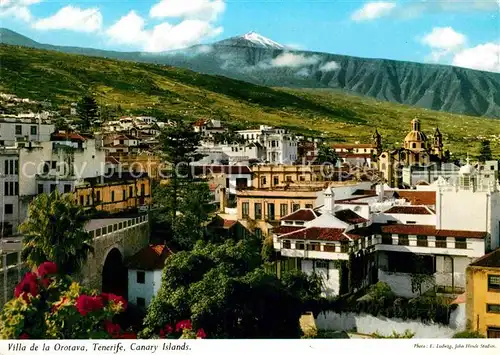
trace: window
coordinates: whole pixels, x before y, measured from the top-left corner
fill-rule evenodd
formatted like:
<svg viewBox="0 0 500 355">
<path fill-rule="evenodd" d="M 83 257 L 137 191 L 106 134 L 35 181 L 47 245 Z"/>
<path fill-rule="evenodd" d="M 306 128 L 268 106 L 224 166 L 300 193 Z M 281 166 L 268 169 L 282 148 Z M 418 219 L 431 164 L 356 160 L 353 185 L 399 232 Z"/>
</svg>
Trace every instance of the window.
<svg viewBox="0 0 500 355">
<path fill-rule="evenodd" d="M 115 192 L 113 191 L 111 191 L 111 202 L 114 202 L 115 198 Z"/>
<path fill-rule="evenodd" d="M 254 206 L 254 216 L 256 220 L 258 220 L 262 219 L 262 204 L 260 203 L 255 203 Z"/>
<path fill-rule="evenodd" d="M 300 176 L 299 179 L 299 180 L 303 182 L 304 180 L 305 182 L 305 177 L 304 176 Z"/>
<path fill-rule="evenodd" d="M 288 213 L 288 205 L 286 204 L 280 204 L 280 217 L 286 216 Z"/>
<path fill-rule="evenodd" d="M 315 242 L 307 244 L 307 250 L 316 251 L 320 251 L 320 244 L 318 243 L 313 243 Z"/>
<path fill-rule="evenodd" d="M 446 237 L 436 237 L 436 239 L 435 246 L 439 248 L 446 248 L 447 246 Z"/>
<path fill-rule="evenodd" d="M 292 207 L 292 212 L 294 212 L 300 209 L 300 204 L 293 204 Z"/>
<path fill-rule="evenodd" d="M 51 167 L 52 169 L 56 169 L 57 167 L 57 161 L 51 161 Z"/>
<path fill-rule="evenodd" d="M 326 252 L 335 252 L 336 250 L 335 245 L 333 244 L 327 244 L 329 245 L 324 245 L 323 250 Z"/>
<path fill-rule="evenodd" d="M 305 249 L 305 245 L 304 242 L 296 242 L 296 249 L 300 250 L 304 250 Z"/>
<path fill-rule="evenodd" d="M 488 291 L 493 291 L 500 292 L 500 275 L 488 275 Z"/>
<path fill-rule="evenodd" d="M 458 249 L 467 249 L 467 247 L 466 238 L 455 238 L 455 248 Z"/>
<path fill-rule="evenodd" d="M 33 135 L 37 135 L 37 126 L 31 126 L 30 129 L 30 134 Z"/>
<path fill-rule="evenodd" d="M 267 207 L 267 214 L 268 220 L 274 221 L 275 219 L 275 207 L 274 203 L 268 203 Z"/>
<path fill-rule="evenodd" d="M 390 234 L 383 234 L 382 237 L 382 244 L 391 245 L 393 244 L 392 235 Z"/>
<path fill-rule="evenodd" d="M 57 185 L 55 184 L 50 184 L 50 191 L 51 193 L 55 191 L 56 191 L 57 187 Z"/>
<path fill-rule="evenodd" d="M 244 218 L 248 218 L 249 216 L 249 202 L 243 202 L 242 205 L 242 217 Z"/>
<path fill-rule="evenodd" d="M 349 246 L 347 242 L 341 242 L 341 253 L 347 253 L 349 250 Z"/>
<path fill-rule="evenodd" d="M 500 313 L 500 304 L 487 304 L 487 313 Z"/>
<path fill-rule="evenodd" d="M 101 195 L 100 191 L 97 191 L 96 196 L 96 201 L 98 204 L 101 200 Z"/>
<path fill-rule="evenodd" d="M 126 189 L 123 189 L 122 192 L 122 200 L 126 200 Z"/>
<path fill-rule="evenodd" d="M 406 224 L 416 224 L 416 221 L 407 221 Z"/>
<path fill-rule="evenodd" d="M 137 271 L 136 276 L 136 282 L 140 284 L 144 284 L 145 282 L 145 272 L 143 271 Z"/>
<path fill-rule="evenodd" d="M 417 246 L 423 247 L 427 247 L 428 245 L 427 236 L 417 236 Z"/>
<path fill-rule="evenodd" d="M 312 209 L 313 207 L 313 205 L 311 204 L 306 204 L 305 207 L 306 208 Z"/>
<path fill-rule="evenodd" d="M 289 182 L 293 182 L 292 176 L 286 176 L 286 181 Z"/>
<path fill-rule="evenodd" d="M 261 238 L 262 236 L 262 230 L 259 228 L 255 228 L 255 236 L 258 236 L 256 237 Z"/>
<path fill-rule="evenodd" d="M 408 246 L 409 244 L 408 236 L 406 235 L 399 235 L 398 238 L 398 245 Z"/>
<path fill-rule="evenodd" d="M 488 327 L 487 330 L 487 338 L 500 338 L 500 328 L 498 327 Z"/>
<path fill-rule="evenodd" d="M 260 182 L 261 180 L 261 185 L 266 185 L 267 181 L 266 182 L 266 177 L 261 177 Z"/>
<path fill-rule="evenodd" d="M 145 306 L 145 298 L 141 297 L 137 297 L 136 299 L 136 303 L 137 307 L 144 308 Z"/>
<path fill-rule="evenodd" d="M 275 176 L 274 178 L 273 176 L 273 183 L 274 185 L 278 185 L 279 183 L 279 177 Z"/>
<path fill-rule="evenodd" d="M 38 194 L 43 194 L 44 192 L 44 185 L 42 184 L 38 184 Z"/>
<path fill-rule="evenodd" d="M 80 196 L 80 205 L 82 205 L 83 207 L 84 203 L 84 196 Z"/>
<path fill-rule="evenodd" d="M 89 205 L 90 205 L 90 195 L 87 195 L 86 198 L 86 204 Z"/>
<path fill-rule="evenodd" d="M 4 208 L 5 214 L 13 214 L 13 204 L 5 204 Z"/>
<path fill-rule="evenodd" d="M 283 240 L 283 249 L 291 249 L 291 241 L 289 240 Z"/>
<path fill-rule="evenodd" d="M 16 125 L 15 128 L 15 134 L 18 135 L 22 135 L 22 126 L 20 125 Z"/>
<path fill-rule="evenodd" d="M 318 268 L 328 269 L 329 265 L 329 262 L 327 261 L 322 260 L 318 260 L 316 261 L 315 262 L 315 267 Z"/>
<path fill-rule="evenodd" d="M 64 193 L 70 193 L 71 191 L 71 185 L 67 184 L 65 184 L 64 187 Z"/>
<path fill-rule="evenodd" d="M 129 188 L 129 197 L 133 197 L 134 196 L 133 192 L 133 188 L 131 185 Z"/>
<path fill-rule="evenodd" d="M 145 184 L 141 184 L 141 196 L 145 196 L 146 192 L 145 194 Z"/>
</svg>

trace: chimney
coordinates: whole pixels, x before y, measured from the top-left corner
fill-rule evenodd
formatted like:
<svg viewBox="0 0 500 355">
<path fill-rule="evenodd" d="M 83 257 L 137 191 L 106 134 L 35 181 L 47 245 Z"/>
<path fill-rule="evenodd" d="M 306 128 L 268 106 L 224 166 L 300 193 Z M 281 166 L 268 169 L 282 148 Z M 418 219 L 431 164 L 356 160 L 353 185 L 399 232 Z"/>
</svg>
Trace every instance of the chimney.
<svg viewBox="0 0 500 355">
<path fill-rule="evenodd" d="M 384 198 L 385 191 L 384 188 L 384 184 L 383 182 L 377 187 L 379 187 L 378 190 L 378 200 L 379 202 L 383 202 Z"/>
<path fill-rule="evenodd" d="M 335 207 L 335 195 L 333 189 L 329 185 L 323 193 L 324 195 L 324 208 L 323 206 L 324 211 L 333 214 Z"/>
<path fill-rule="evenodd" d="M 225 210 L 227 206 L 227 201 L 226 188 L 222 187 L 221 187 L 219 191 L 220 208 L 220 212 L 225 214 Z"/>
</svg>

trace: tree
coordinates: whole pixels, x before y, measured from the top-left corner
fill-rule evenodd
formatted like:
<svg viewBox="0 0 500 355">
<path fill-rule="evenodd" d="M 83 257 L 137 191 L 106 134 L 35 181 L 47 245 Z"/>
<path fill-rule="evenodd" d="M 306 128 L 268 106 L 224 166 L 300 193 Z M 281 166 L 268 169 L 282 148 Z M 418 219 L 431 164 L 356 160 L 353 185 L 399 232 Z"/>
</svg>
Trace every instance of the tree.
<svg viewBox="0 0 500 355">
<path fill-rule="evenodd" d="M 144 323 L 145 328 L 140 336 L 148 338 L 156 334 L 163 324 L 171 323 L 173 319 L 189 318 L 197 328 L 203 328 L 211 338 L 230 338 L 234 339 L 263 338 L 300 338 L 299 319 L 303 311 L 302 302 L 303 293 L 298 292 L 298 287 L 288 287 L 288 284 L 304 283 L 307 289 L 311 289 L 304 280 L 284 283 L 273 274 L 266 272 L 262 266 L 259 249 L 255 247 L 255 240 L 244 240 L 237 242 L 229 240 L 222 244 L 215 244 L 198 242 L 192 251 L 185 251 L 174 254 L 167 259 L 163 274 L 161 288 L 149 307 Z"/>
<path fill-rule="evenodd" d="M 76 108 L 77 114 L 81 121 L 81 126 L 82 130 L 86 131 L 90 129 L 93 125 L 95 121 L 99 118 L 99 108 L 97 104 L 95 99 L 91 96 L 84 96 L 78 103 Z"/>
<path fill-rule="evenodd" d="M 324 144 L 320 146 L 319 145 L 317 157 L 315 161 L 316 164 L 323 164 L 327 163 L 335 165 L 338 159 L 338 157 L 334 150 L 328 145 Z"/>
<path fill-rule="evenodd" d="M 485 161 L 492 160 L 492 153 L 490 145 L 490 141 L 486 140 L 483 140 L 481 143 L 478 160 L 484 163 Z"/>
<path fill-rule="evenodd" d="M 72 196 L 68 194 L 61 195 L 57 190 L 48 195 L 44 194 L 38 195 L 30 204 L 27 218 L 19 228 L 20 232 L 24 234 L 22 256 L 31 268 L 48 260 L 53 261 L 58 265 L 61 273 L 68 274 L 73 274 L 78 272 L 89 254 L 93 249 L 90 244 L 92 237 L 84 228 L 88 219 L 81 207 L 75 204 Z"/>
<path fill-rule="evenodd" d="M 422 294 L 423 286 L 427 285 L 428 286 L 432 286 L 435 281 L 433 274 L 429 274 L 428 270 L 425 265 L 422 256 L 417 255 L 414 257 L 414 261 L 415 271 L 410 275 L 411 281 L 412 292 L 419 292 L 420 297 Z"/>
<path fill-rule="evenodd" d="M 192 178 L 189 168 L 189 164 L 193 161 L 201 159 L 202 155 L 196 152 L 201 139 L 201 134 L 194 131 L 190 125 L 180 120 L 178 120 L 169 125 L 162 131 L 159 139 L 161 143 L 162 152 L 165 160 L 170 164 L 170 177 L 169 186 L 170 190 L 168 194 L 169 198 L 169 205 L 172 221 L 176 218 L 177 212 L 179 209 L 179 193 L 180 185 L 183 179 Z"/>
</svg>

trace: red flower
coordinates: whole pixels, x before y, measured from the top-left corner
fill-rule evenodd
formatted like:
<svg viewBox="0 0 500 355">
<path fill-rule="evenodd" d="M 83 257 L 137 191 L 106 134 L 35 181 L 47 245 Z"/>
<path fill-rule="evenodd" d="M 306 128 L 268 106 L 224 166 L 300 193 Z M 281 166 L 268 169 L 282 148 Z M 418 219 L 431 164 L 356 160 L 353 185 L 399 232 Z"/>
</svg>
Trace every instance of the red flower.
<svg viewBox="0 0 500 355">
<path fill-rule="evenodd" d="M 57 274 L 58 270 L 58 269 L 57 265 L 53 262 L 45 261 L 47 262 L 42 263 L 38 268 L 37 273 L 40 278 L 44 278 L 46 275 L 50 275 Z"/>
<path fill-rule="evenodd" d="M 26 340 L 24 339 L 28 339 L 30 338 L 28 334 L 24 333 L 22 333 L 19 337 L 19 339 Z"/>
<path fill-rule="evenodd" d="M 173 331 L 173 327 L 169 324 L 167 324 L 164 328 L 165 332 L 168 334 L 172 333 Z"/>
<path fill-rule="evenodd" d="M 192 329 L 192 325 L 190 320 L 181 320 L 183 321 L 179 321 L 176 325 L 176 332 L 179 332 L 185 329 L 191 330 Z"/>
<path fill-rule="evenodd" d="M 105 320 L 104 323 L 104 328 L 106 332 L 114 338 L 116 338 L 118 337 L 121 330 L 121 328 L 119 324 L 115 324 L 108 320 Z"/>
<path fill-rule="evenodd" d="M 135 333 L 131 332 L 125 332 L 118 337 L 120 339 L 137 339 L 137 335 Z"/>
<path fill-rule="evenodd" d="M 160 339 L 164 339 L 166 337 L 166 333 L 162 328 L 159 333 L 159 335 Z"/>
<path fill-rule="evenodd" d="M 102 292 L 101 297 L 104 303 L 113 302 L 119 304 L 121 303 L 124 310 L 127 308 L 127 301 L 121 296 L 109 293 L 103 293 Z"/>
<path fill-rule="evenodd" d="M 200 328 L 197 332 L 196 336 L 198 337 L 196 338 L 204 339 L 206 338 L 206 334 L 202 328 Z"/>
<path fill-rule="evenodd" d="M 48 278 L 44 278 L 40 280 L 40 284 L 41 283 L 43 287 L 48 288 L 53 281 L 53 280 Z"/>
<path fill-rule="evenodd" d="M 25 275 L 23 280 L 16 286 L 14 294 L 16 298 L 20 297 L 22 295 L 27 302 L 30 298 L 27 296 L 31 294 L 35 298 L 39 291 L 38 279 L 37 281 L 37 275 L 31 272 L 25 273 Z"/>
<path fill-rule="evenodd" d="M 76 307 L 78 311 L 81 315 L 86 316 L 88 313 L 99 310 L 103 308 L 103 302 L 101 298 L 97 296 L 79 295 L 76 301 Z"/>
</svg>

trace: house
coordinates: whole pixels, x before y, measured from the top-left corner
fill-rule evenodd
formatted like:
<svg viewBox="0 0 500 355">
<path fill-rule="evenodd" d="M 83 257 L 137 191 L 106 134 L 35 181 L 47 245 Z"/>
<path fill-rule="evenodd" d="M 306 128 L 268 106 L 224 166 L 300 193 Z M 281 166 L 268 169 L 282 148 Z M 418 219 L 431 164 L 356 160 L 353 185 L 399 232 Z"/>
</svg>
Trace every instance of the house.
<svg viewBox="0 0 500 355">
<path fill-rule="evenodd" d="M 324 290 L 327 295 L 336 295 L 358 289 L 364 285 L 379 281 L 387 282 L 396 294 L 406 297 L 416 296 L 413 274 L 424 274 L 428 276 L 424 285 L 420 285 L 423 291 L 435 286 L 439 291 L 455 293 L 465 290 L 465 272 L 467 265 L 499 246 L 500 236 L 500 194 L 496 186 L 486 187 L 479 185 L 471 165 L 462 168 L 458 186 L 440 186 L 437 191 L 399 190 L 389 190 L 382 186 L 377 190 L 355 191 L 350 197 L 332 200 L 329 190 L 324 191 L 324 205 L 300 209 L 291 215 L 282 217 L 278 228 L 272 230 L 276 250 L 286 257 L 299 258 L 297 264 L 306 270 L 327 269 L 326 275 L 344 275 L 348 272 L 350 280 L 341 279 L 332 283 Z M 317 260 L 321 266 L 312 266 Z M 357 274 L 355 282 L 351 277 Z M 339 285 L 348 285 L 345 289 Z"/>
<path fill-rule="evenodd" d="M 209 184 L 213 184 L 225 186 L 229 194 L 235 195 L 239 189 L 244 189 L 252 186 L 252 172 L 248 166 L 240 165 L 198 165 L 194 166 L 194 175 L 198 177 L 206 178 L 209 180 Z"/>
<path fill-rule="evenodd" d="M 467 269 L 466 302 L 466 310 L 467 320 L 470 330 L 476 331 L 484 335 L 488 338 L 500 338 L 500 249 L 497 249 L 470 264 Z"/>
<path fill-rule="evenodd" d="M 5 146 L 14 146 L 18 142 L 39 142 L 43 142 L 50 141 L 50 136 L 55 130 L 55 126 L 49 118 L 44 118 L 39 114 L 34 114 L 27 117 L 20 117 L 13 115 L 0 115 L 0 147 Z"/>
<path fill-rule="evenodd" d="M 125 262 L 128 272 L 128 301 L 139 308 L 144 309 L 150 304 L 152 299 L 160 289 L 162 277 L 162 273 L 166 260 L 173 252 L 165 245 L 155 245 L 151 244 L 143 248 Z"/>
</svg>

